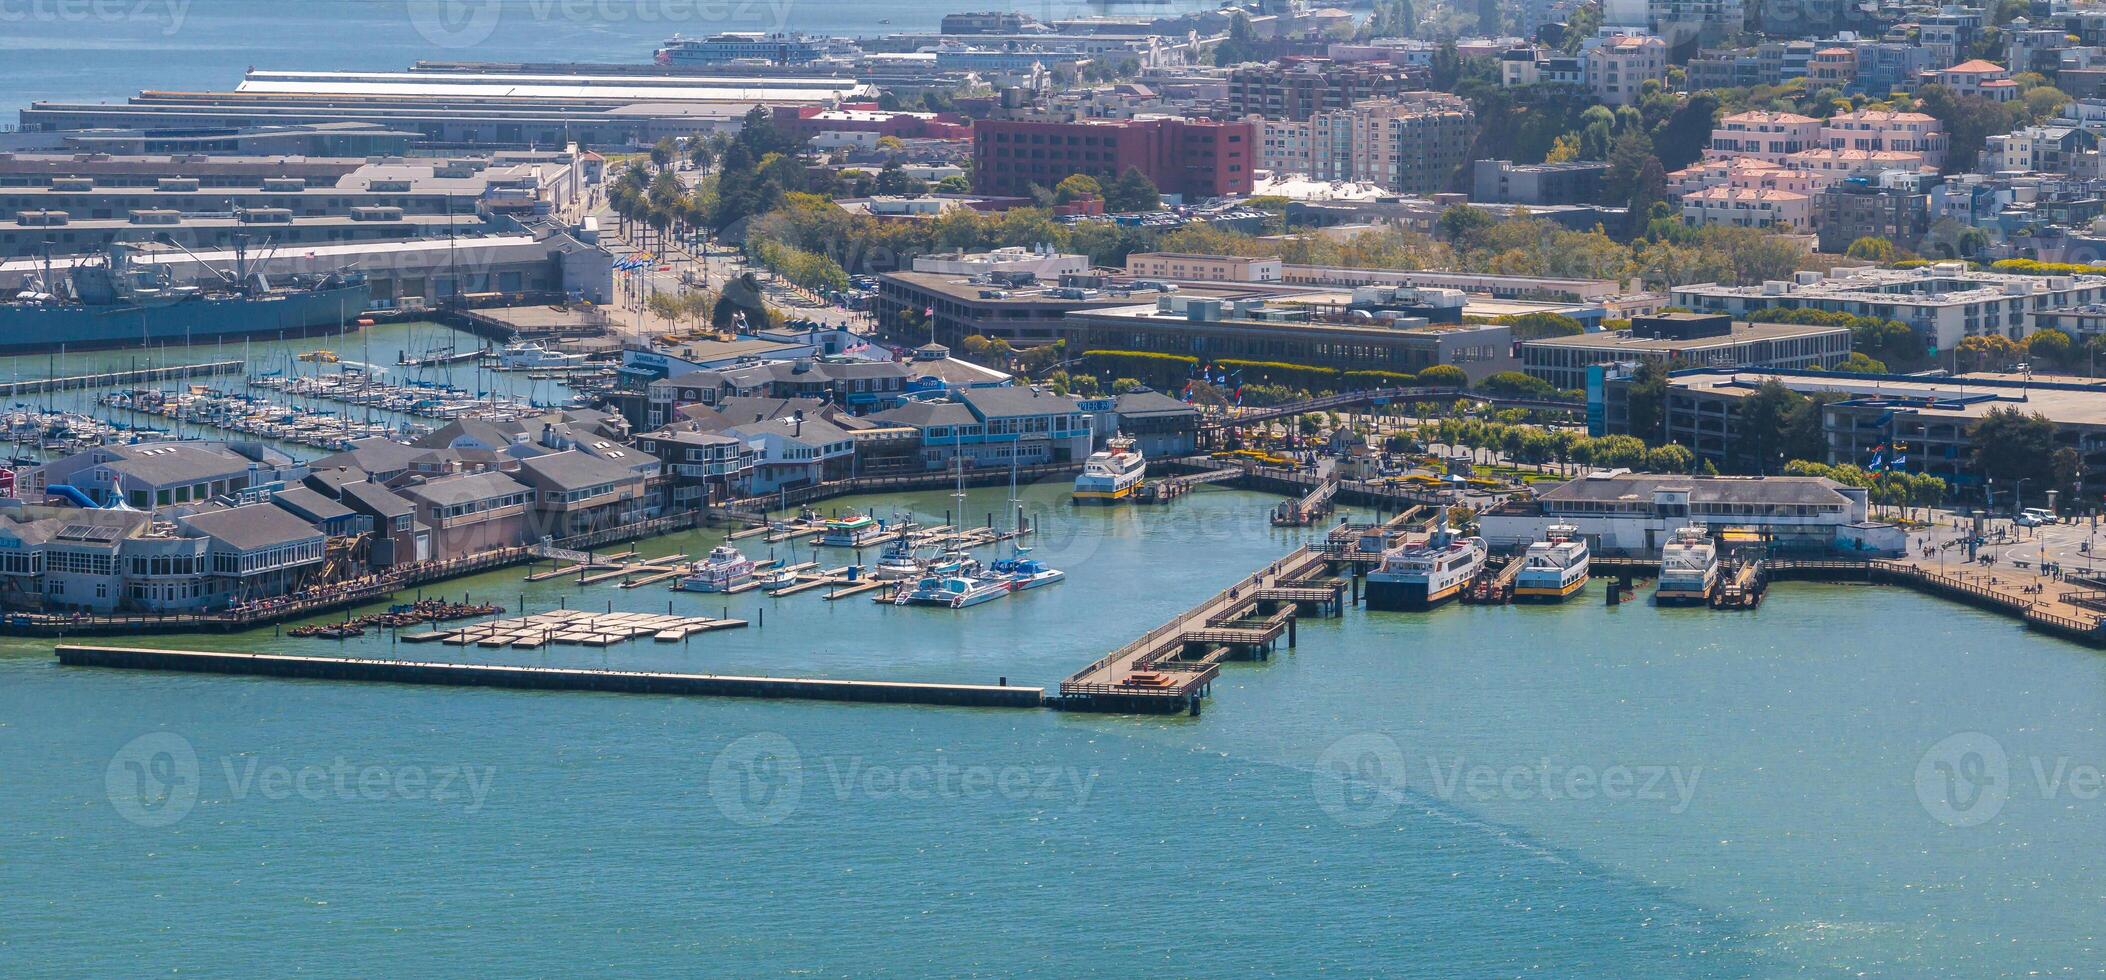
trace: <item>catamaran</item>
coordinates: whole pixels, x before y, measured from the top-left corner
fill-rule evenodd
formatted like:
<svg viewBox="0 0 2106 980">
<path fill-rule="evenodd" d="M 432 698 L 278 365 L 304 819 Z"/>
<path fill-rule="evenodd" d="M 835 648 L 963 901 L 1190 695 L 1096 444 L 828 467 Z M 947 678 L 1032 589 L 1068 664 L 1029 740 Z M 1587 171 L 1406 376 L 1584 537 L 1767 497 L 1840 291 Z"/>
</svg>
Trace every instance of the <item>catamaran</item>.
<svg viewBox="0 0 2106 980">
<path fill-rule="evenodd" d="M 1007 577 L 952 575 L 948 576 L 928 576 L 918 581 L 913 587 L 902 592 L 894 599 L 895 605 L 929 605 L 960 609 L 990 601 L 1008 595 L 1015 587 Z"/>
<path fill-rule="evenodd" d="M 1514 580 L 1513 595 L 1516 600 L 1561 601 L 1583 588 L 1589 579 L 1590 557 L 1589 548 L 1573 525 L 1553 524 L 1546 530 L 1546 540 L 1532 543 L 1520 559 L 1522 565 Z"/>
<path fill-rule="evenodd" d="M 1709 536 L 1708 529 L 1701 525 L 1690 525 L 1677 530 L 1672 540 L 1663 547 L 1661 569 L 1655 592 L 1655 603 L 1664 605 L 1702 603 L 1708 601 L 1717 584 L 1720 572 L 1717 550 Z"/>
<path fill-rule="evenodd" d="M 1371 610 L 1428 610 L 1458 596 L 1483 568 L 1489 551 L 1482 537 L 1458 535 L 1448 527 L 1448 508 L 1440 507 L 1433 532 L 1423 544 L 1412 544 L 1385 552 L 1380 565 L 1366 575 L 1366 605 Z"/>
<path fill-rule="evenodd" d="M 1125 499 L 1145 478 L 1146 460 L 1131 438 L 1117 435 L 1108 440 L 1106 448 L 1089 456 L 1081 473 L 1076 477 L 1072 498 L 1075 503 L 1107 503 Z"/>
</svg>

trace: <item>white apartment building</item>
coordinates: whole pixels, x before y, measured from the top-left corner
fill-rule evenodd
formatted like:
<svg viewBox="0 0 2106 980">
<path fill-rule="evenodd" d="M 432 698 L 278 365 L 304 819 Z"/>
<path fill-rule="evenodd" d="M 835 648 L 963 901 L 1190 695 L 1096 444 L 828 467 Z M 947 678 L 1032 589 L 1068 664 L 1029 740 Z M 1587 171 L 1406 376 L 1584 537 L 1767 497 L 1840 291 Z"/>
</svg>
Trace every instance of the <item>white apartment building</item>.
<svg viewBox="0 0 2106 980">
<path fill-rule="evenodd" d="M 1644 81 L 1665 79 L 1667 64 L 1667 46 L 1661 38 L 1648 35 L 1618 34 L 1591 42 L 1584 52 L 1587 86 L 1602 103 L 1612 106 L 1630 105 L 1638 101 Z"/>
<path fill-rule="evenodd" d="M 1913 269 L 1837 268 L 1825 276 L 1818 272 L 1800 272 L 1793 280 L 1768 282 L 1750 287 L 1702 283 L 1672 288 L 1671 304 L 1700 312 L 1727 313 L 1743 319 L 1749 312 L 1777 307 L 1820 309 L 1901 321 L 1910 326 L 1940 353 L 1954 349 L 1966 336 L 1995 335 L 2021 340 L 2032 332 L 2032 317 L 2038 312 L 2106 301 L 2106 276 L 2030 276 L 1967 270 L 1966 263 L 1948 262 Z"/>
</svg>

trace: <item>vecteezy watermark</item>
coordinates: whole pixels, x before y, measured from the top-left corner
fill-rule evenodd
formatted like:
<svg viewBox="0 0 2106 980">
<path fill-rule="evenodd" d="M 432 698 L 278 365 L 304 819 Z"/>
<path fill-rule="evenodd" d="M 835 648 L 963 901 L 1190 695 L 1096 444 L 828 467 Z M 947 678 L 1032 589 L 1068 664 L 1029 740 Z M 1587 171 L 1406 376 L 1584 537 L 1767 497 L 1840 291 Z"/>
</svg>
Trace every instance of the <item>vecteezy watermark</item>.
<svg viewBox="0 0 2106 980">
<path fill-rule="evenodd" d="M 443 805 L 457 805 L 470 814 L 479 811 L 489 796 L 495 773 L 494 766 L 359 764 L 340 756 L 325 764 L 271 764 L 257 757 L 220 756 L 215 767 L 204 767 L 189 740 L 173 732 L 155 732 L 137 737 L 114 754 L 105 771 L 105 791 L 119 816 L 142 827 L 167 827 L 183 819 L 197 806 L 208 777 L 219 778 L 212 797 L 236 803 L 248 800 L 330 802 L 426 801 Z"/>
<path fill-rule="evenodd" d="M 1925 811 L 1936 821 L 1950 827 L 1976 827 L 1995 819 L 2015 795 L 2031 794 L 2045 801 L 2071 800 L 2086 803 L 2106 798 L 2106 768 L 2065 755 L 2023 757 L 2024 766 L 2014 770 L 2012 758 L 1998 739 L 1981 731 L 1967 731 L 1948 736 L 1931 745 L 1920 757 L 1914 773 L 1917 796 Z"/>
<path fill-rule="evenodd" d="M 1499 763 L 1474 760 L 1463 754 L 1423 756 L 1423 776 L 1413 780 L 1406 753 L 1389 735 L 1364 731 L 1333 742 L 1319 755 L 1312 777 L 1312 793 L 1320 809 L 1340 823 L 1355 827 L 1371 827 L 1389 818 L 1403 804 L 1407 784 L 1415 793 L 1445 801 L 1534 801 L 1546 803 L 1598 801 L 1662 805 L 1671 815 L 1684 813 L 1695 799 L 1703 773 L 1703 766 L 1569 763 L 1546 755 L 1525 763 Z"/>
<path fill-rule="evenodd" d="M 193 0 L 0 0 L 0 24 L 67 24 L 72 25 L 134 23 L 138 22 L 159 23 L 163 36 L 172 36 L 181 30 Z"/>
<path fill-rule="evenodd" d="M 187 739 L 170 732 L 155 732 L 136 737 L 115 753 L 105 769 L 105 788 L 107 797 L 121 817 L 141 827 L 165 827 L 180 821 L 195 807 L 198 798 L 200 769 L 195 749 Z"/>
<path fill-rule="evenodd" d="M 493 36 L 504 18 L 520 17 L 536 25 L 596 25 L 638 23 L 664 25 L 671 34 L 683 27 L 696 28 L 733 23 L 780 33 L 787 25 L 793 0 L 406 0 L 408 16 L 415 31 L 428 42 L 441 48 L 466 48 L 481 44 Z"/>
<path fill-rule="evenodd" d="M 809 763 L 786 736 L 766 731 L 736 739 L 710 762 L 709 787 L 712 799 L 726 818 L 742 826 L 759 827 L 782 823 L 798 810 L 808 789 L 829 791 L 836 801 L 998 800 L 1082 808 L 1093 793 L 1099 771 L 1069 766 L 963 765 L 943 760 L 900 764 L 872 762 L 859 755 L 823 756 Z"/>
</svg>

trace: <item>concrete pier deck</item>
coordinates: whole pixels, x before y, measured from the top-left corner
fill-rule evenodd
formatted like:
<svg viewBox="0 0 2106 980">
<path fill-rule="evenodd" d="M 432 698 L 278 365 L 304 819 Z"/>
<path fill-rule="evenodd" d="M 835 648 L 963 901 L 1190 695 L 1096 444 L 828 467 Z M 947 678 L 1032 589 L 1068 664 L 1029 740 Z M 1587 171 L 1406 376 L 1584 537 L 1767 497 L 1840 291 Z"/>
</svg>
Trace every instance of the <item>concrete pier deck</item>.
<svg viewBox="0 0 2106 980">
<path fill-rule="evenodd" d="M 423 662 L 71 645 L 60 645 L 53 650 L 62 665 L 406 684 L 592 691 L 615 693 L 815 700 L 1038 709 L 1043 703 L 1043 688 L 1025 687 L 741 676 Z"/>
</svg>

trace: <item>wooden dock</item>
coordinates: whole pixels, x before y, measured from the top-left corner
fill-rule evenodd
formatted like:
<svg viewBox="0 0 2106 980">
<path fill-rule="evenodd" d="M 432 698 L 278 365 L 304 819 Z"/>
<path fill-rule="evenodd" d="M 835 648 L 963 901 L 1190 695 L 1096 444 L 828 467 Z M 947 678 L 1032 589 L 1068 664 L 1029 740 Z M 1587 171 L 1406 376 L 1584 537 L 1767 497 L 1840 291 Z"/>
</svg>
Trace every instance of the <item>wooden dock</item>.
<svg viewBox="0 0 2106 980">
<path fill-rule="evenodd" d="M 74 666 L 252 675 L 345 681 L 644 694 L 817 700 L 1004 708 L 1039 708 L 1044 700 L 1043 688 L 1025 687 L 696 674 L 426 662 L 66 645 L 53 649 L 61 665 Z"/>
<path fill-rule="evenodd" d="M 49 377 L 0 381 L 0 396 L 15 397 L 25 394 L 77 389 L 101 388 L 244 373 L 247 365 L 240 359 L 136 368 L 61 377 Z"/>
<path fill-rule="evenodd" d="M 1244 469 L 1237 466 L 1209 467 L 1196 472 L 1187 473 L 1146 482 L 1131 496 L 1133 501 L 1139 503 L 1164 503 L 1181 496 L 1204 484 L 1234 481 L 1246 475 Z"/>
<path fill-rule="evenodd" d="M 1517 555 L 1504 559 L 1502 564 L 1490 565 L 1481 572 L 1464 591 L 1460 599 L 1467 604 L 1503 605 L 1513 602 L 1514 582 L 1523 564 L 1523 558 Z"/>
<path fill-rule="evenodd" d="M 1332 566 L 1322 550 L 1305 546 L 1211 597 L 1151 632 L 1085 667 L 1060 684 L 1058 707 L 1075 710 L 1151 713 L 1199 712 L 1200 699 L 1207 695 L 1223 661 L 1234 658 L 1265 659 L 1281 639 L 1294 646 L 1296 615 L 1304 610 L 1326 615 L 1341 615 L 1345 602 L 1345 586 L 1330 575 Z"/>
<path fill-rule="evenodd" d="M 1335 477 L 1326 479 L 1311 489 L 1297 501 L 1285 502 L 1276 507 L 1271 516 L 1271 523 L 1276 526 L 1310 526 L 1331 512 L 1340 487 L 1339 481 Z"/>
<path fill-rule="evenodd" d="M 557 644 L 607 646 L 647 636 L 670 642 L 720 629 L 742 628 L 748 625 L 745 620 L 623 612 L 591 613 L 579 610 L 556 609 L 521 617 L 491 620 L 451 628 L 396 632 L 395 641 L 414 644 L 435 643 L 452 646 L 507 647 L 533 648 Z"/>
</svg>

